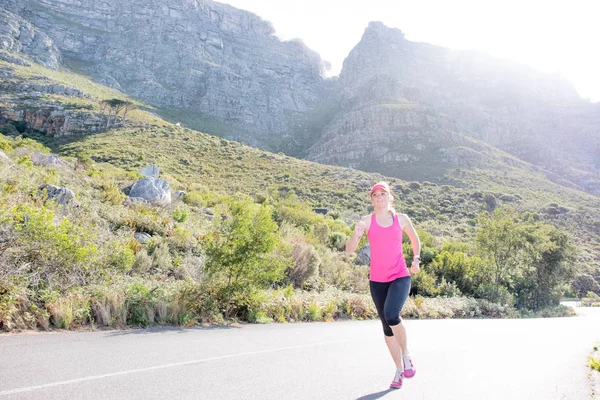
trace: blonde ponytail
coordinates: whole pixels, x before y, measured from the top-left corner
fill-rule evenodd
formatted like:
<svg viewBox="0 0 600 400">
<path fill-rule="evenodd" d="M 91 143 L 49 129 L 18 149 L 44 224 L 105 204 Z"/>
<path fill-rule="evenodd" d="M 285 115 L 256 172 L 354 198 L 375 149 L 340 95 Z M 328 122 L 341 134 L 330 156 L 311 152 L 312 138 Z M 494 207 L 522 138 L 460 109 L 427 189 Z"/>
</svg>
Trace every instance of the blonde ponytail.
<svg viewBox="0 0 600 400">
<path fill-rule="evenodd" d="M 397 212 L 393 206 L 394 197 L 393 196 L 391 192 L 391 191 L 387 193 L 389 193 L 389 197 L 388 210 L 392 212 L 392 214 L 397 214 Z"/>
</svg>

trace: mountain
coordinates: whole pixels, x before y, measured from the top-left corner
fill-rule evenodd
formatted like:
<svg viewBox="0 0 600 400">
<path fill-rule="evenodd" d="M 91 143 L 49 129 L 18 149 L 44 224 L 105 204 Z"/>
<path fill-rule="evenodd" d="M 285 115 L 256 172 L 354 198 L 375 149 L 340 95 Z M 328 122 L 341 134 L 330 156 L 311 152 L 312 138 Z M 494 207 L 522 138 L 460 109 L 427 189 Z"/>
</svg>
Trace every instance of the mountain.
<svg viewBox="0 0 600 400">
<path fill-rule="evenodd" d="M 376 22 L 370 23 L 356 47 L 349 54 L 338 79 L 322 78 L 323 60 L 299 41 L 282 41 L 275 37 L 272 25 L 253 14 L 208 0 L 178 0 L 138 2 L 130 0 L 95 2 L 91 0 L 4 0 L 2 14 L 7 27 L 1 32 L 0 49 L 22 53 L 53 69 L 67 68 L 90 76 L 96 81 L 125 93 L 152 107 L 155 114 L 188 127 L 309 160 L 381 173 L 405 179 L 427 180 L 438 183 L 459 184 L 467 171 L 510 172 L 515 165 L 541 174 L 561 185 L 600 195 L 600 105 L 582 100 L 566 79 L 471 51 L 458 51 L 406 40 L 401 31 Z"/>
<path fill-rule="evenodd" d="M 75 1 L 64 0 L 34 1 L 9 0 L 3 3 L 6 10 L 23 18 L 50 37 L 60 52 L 65 66 L 92 76 L 98 82 L 121 91 L 161 109 L 163 114 L 181 122 L 210 127 L 210 132 L 270 148 L 273 140 L 287 133 L 297 114 L 306 112 L 320 96 L 324 86 L 321 74 L 322 62 L 319 55 L 309 49 L 300 41 L 283 42 L 276 38 L 272 26 L 255 15 L 229 6 L 207 0 L 131 1 L 110 0 L 99 2 L 93 0 Z M 18 37 L 18 28 L 11 33 Z"/>
<path fill-rule="evenodd" d="M 370 23 L 360 42 L 346 58 L 336 87 L 341 109 L 310 149 L 308 158 L 317 161 L 389 173 L 403 178 L 441 180 L 453 168 L 477 168 L 489 165 L 494 159 L 482 154 L 483 142 L 550 172 L 548 176 L 561 183 L 594 193 L 600 193 L 600 105 L 583 101 L 567 81 L 559 77 L 540 73 L 529 68 L 473 52 L 451 50 L 427 44 L 408 41 L 400 30 L 388 28 L 381 23 Z"/>
</svg>

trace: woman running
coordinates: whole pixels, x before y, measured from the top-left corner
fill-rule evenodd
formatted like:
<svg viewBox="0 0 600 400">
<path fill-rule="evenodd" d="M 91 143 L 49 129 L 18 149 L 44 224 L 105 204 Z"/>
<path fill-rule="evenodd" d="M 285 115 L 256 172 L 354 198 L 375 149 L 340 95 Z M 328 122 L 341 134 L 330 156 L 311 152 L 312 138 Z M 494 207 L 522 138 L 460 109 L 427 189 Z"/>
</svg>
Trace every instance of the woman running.
<svg viewBox="0 0 600 400">
<path fill-rule="evenodd" d="M 410 272 L 416 275 L 420 270 L 420 240 L 408 216 L 404 214 L 398 214 L 392 206 L 393 198 L 387 182 L 379 182 L 372 187 L 370 193 L 372 203 L 374 207 L 374 213 L 360 219 L 357 223 L 354 232 L 346 244 L 346 253 L 353 253 L 356 249 L 361 238 L 366 230 L 370 247 L 371 256 L 370 267 L 370 291 L 379 316 L 381 320 L 385 337 L 385 341 L 396 367 L 396 372 L 390 388 L 402 388 L 403 378 L 411 378 L 416 374 L 416 369 L 411 359 L 407 346 L 407 339 L 405 327 L 400 317 L 400 313 L 409 293 L 411 282 Z M 408 236 L 413 250 L 414 258 L 409 272 L 404 257 L 402 247 L 402 235 L 404 230 Z"/>
</svg>

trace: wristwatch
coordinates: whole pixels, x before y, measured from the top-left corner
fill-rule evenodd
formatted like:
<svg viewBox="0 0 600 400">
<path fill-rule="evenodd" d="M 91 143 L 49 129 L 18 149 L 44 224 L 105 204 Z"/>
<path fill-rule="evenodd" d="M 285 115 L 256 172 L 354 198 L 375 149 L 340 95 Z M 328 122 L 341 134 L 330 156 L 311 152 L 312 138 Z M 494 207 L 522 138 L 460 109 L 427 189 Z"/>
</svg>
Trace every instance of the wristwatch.
<svg viewBox="0 0 600 400">
<path fill-rule="evenodd" d="M 413 260 L 417 260 L 421 261 L 421 257 L 419 256 L 414 256 Z"/>
</svg>

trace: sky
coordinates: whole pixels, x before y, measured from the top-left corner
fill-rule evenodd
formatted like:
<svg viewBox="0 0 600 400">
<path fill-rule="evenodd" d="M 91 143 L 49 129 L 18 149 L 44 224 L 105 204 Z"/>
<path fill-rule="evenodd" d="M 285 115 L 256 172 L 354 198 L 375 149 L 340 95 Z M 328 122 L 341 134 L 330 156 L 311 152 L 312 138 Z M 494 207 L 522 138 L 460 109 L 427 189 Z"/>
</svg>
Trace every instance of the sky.
<svg viewBox="0 0 600 400">
<path fill-rule="evenodd" d="M 600 0 L 350 0 L 217 0 L 235 7 L 250 11 L 273 24 L 277 36 L 284 40 L 299 38 L 310 48 L 318 52 L 323 59 L 331 63 L 330 75 L 337 75 L 341 69 L 343 61 L 353 47 L 357 44 L 370 21 L 381 21 L 388 26 L 401 29 L 408 40 L 428 43 L 452 49 L 481 51 L 494 57 L 512 60 L 544 72 L 559 74 L 569 80 L 582 97 L 600 103 Z"/>
</svg>

